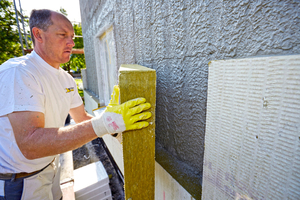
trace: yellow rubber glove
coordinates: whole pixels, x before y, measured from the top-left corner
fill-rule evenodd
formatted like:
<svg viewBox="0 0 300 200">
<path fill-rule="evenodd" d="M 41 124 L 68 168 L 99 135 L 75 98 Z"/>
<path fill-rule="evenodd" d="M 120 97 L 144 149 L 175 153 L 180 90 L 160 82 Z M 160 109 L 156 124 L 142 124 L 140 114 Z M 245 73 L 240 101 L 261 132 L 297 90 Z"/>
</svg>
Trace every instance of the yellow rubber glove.
<svg viewBox="0 0 300 200">
<path fill-rule="evenodd" d="M 114 85 L 114 89 L 109 103 L 104 112 L 99 116 L 92 119 L 92 124 L 96 134 L 100 137 L 107 133 L 119 133 L 128 130 L 140 129 L 148 126 L 149 122 L 143 121 L 151 117 L 151 112 L 143 112 L 151 107 L 150 103 L 145 103 L 147 99 L 143 98 L 138 98 L 131 100 L 119 105 L 119 87 Z M 102 130 L 105 126 L 106 131 Z"/>
</svg>

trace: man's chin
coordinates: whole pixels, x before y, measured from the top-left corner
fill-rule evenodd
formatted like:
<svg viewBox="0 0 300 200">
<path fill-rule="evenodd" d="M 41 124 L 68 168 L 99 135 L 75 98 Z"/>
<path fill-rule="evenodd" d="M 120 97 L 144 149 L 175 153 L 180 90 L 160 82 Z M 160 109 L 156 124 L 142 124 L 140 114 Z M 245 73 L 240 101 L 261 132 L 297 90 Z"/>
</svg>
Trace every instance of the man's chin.
<svg viewBox="0 0 300 200">
<path fill-rule="evenodd" d="M 64 64 L 67 63 L 70 59 L 70 56 L 61 60 L 63 61 L 60 63 Z"/>
</svg>

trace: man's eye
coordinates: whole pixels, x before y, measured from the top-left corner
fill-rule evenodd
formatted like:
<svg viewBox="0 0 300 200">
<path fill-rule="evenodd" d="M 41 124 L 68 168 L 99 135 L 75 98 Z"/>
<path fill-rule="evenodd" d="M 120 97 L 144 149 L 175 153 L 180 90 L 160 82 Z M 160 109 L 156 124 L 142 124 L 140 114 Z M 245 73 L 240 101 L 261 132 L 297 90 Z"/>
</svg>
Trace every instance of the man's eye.
<svg viewBox="0 0 300 200">
<path fill-rule="evenodd" d="M 59 34 L 64 37 L 66 34 Z"/>
</svg>

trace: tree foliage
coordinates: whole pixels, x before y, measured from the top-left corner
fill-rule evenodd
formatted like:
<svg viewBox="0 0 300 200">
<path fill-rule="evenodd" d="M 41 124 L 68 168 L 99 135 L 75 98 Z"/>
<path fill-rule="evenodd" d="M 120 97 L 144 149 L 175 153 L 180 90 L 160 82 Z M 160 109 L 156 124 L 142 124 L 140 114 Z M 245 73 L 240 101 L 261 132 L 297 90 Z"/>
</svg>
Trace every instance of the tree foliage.
<svg viewBox="0 0 300 200">
<path fill-rule="evenodd" d="M 7 0 L 0 0 L 0 64 L 1 64 L 7 60 L 14 57 L 22 56 L 22 52 L 17 25 L 15 12 L 13 3 Z M 28 24 L 28 20 L 25 20 L 25 23 Z"/>
<path fill-rule="evenodd" d="M 85 62 L 85 58 L 84 54 L 72 54 L 70 58 L 69 62 L 62 64 L 62 67 L 70 72 L 71 69 L 72 71 L 80 73 L 81 69 L 86 67 Z M 82 35 L 82 29 L 81 24 L 73 24 L 73 27 L 75 34 L 74 44 L 75 43 L 74 49 L 83 49 L 84 47 Z M 66 10 L 62 8 L 61 7 L 59 12 L 66 16 L 68 15 Z"/>
<path fill-rule="evenodd" d="M 85 62 L 85 58 L 84 54 L 72 54 L 69 62 L 68 62 L 63 65 L 66 70 L 70 70 L 71 69 L 76 72 L 80 73 L 80 71 L 81 69 L 86 67 Z M 83 49 L 84 46 L 82 37 L 75 37 L 74 42 L 75 44 L 74 49 Z M 75 34 L 75 36 L 82 36 L 82 28 L 80 24 L 74 24 L 73 26 Z"/>
<path fill-rule="evenodd" d="M 59 13 L 60 11 L 63 15 L 67 16 L 68 15 L 66 10 L 64 8 L 60 8 Z"/>
</svg>

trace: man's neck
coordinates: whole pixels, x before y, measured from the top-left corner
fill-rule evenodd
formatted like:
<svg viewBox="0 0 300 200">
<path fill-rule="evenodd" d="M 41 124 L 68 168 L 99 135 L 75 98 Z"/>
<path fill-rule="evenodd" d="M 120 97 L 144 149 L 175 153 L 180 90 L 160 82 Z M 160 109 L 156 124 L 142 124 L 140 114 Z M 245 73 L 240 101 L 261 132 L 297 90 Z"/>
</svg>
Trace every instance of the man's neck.
<svg viewBox="0 0 300 200">
<path fill-rule="evenodd" d="M 45 52 L 40 49 L 39 47 L 35 46 L 34 49 L 35 52 L 47 63 L 51 66 L 55 68 L 55 69 L 59 69 L 60 65 L 61 64 L 58 64 L 50 62 L 50 60 Z"/>
</svg>

